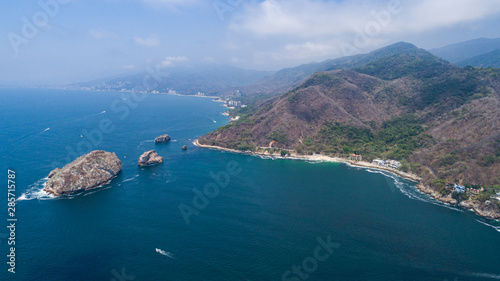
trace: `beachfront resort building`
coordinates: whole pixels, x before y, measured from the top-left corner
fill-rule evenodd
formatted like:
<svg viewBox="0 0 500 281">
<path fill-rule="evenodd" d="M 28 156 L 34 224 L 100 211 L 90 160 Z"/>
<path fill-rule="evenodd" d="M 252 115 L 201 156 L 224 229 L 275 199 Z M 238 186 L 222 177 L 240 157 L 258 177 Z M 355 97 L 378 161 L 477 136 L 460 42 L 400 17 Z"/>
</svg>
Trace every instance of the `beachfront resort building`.
<svg viewBox="0 0 500 281">
<path fill-rule="evenodd" d="M 351 154 L 349 156 L 349 160 L 354 161 L 362 161 L 362 157 L 361 155 Z"/>
<path fill-rule="evenodd" d="M 380 159 L 374 159 L 372 162 L 372 164 L 380 166 L 389 167 L 396 169 L 400 168 L 402 164 L 399 162 L 395 160 L 390 159 L 386 160 Z"/>
</svg>

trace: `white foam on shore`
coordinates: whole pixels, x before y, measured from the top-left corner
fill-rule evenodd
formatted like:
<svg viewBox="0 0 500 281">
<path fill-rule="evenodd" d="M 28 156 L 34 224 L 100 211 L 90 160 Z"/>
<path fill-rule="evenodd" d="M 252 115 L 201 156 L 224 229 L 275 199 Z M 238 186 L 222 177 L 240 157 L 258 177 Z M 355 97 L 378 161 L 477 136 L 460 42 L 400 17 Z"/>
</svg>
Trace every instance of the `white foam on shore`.
<svg viewBox="0 0 500 281">
<path fill-rule="evenodd" d="M 387 171 L 375 169 L 370 169 L 370 168 L 351 165 L 353 167 L 362 168 L 366 170 L 367 172 L 381 174 L 385 176 L 394 180 L 394 186 L 404 195 L 411 199 L 412 199 L 432 204 L 450 209 L 459 212 L 464 212 L 464 210 L 454 206 L 452 206 L 446 203 L 441 202 L 433 198 L 426 194 L 421 192 L 414 186 L 405 183 L 401 181 L 402 178 Z"/>
<path fill-rule="evenodd" d="M 491 227 L 497 231 L 498 232 L 500 232 L 500 226 L 496 226 L 480 220 L 476 219 L 476 221 L 484 225 Z"/>
<path fill-rule="evenodd" d="M 28 190 L 23 193 L 16 201 L 27 201 L 35 199 L 42 200 L 48 200 L 56 198 L 57 197 L 53 195 L 44 191 L 45 186 L 48 180 L 48 177 L 45 177 L 28 186 Z"/>
</svg>

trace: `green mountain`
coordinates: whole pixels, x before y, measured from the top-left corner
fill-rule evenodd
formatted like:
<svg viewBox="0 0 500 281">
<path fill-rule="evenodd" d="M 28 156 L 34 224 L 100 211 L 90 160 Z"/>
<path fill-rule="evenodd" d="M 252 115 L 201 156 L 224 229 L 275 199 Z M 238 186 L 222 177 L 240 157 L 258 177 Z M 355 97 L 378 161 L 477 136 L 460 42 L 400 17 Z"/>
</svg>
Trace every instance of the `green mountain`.
<svg viewBox="0 0 500 281">
<path fill-rule="evenodd" d="M 398 43 L 370 54 L 381 54 L 375 59 L 367 59 L 368 63 L 349 69 L 323 71 L 315 74 L 285 94 L 232 113 L 242 116 L 239 120 L 200 138 L 199 143 L 247 151 L 281 150 L 299 154 L 319 154 L 335 156 L 346 156 L 351 153 L 361 154 L 365 160 L 370 161 L 375 158 L 389 158 L 399 160 L 403 163 L 402 170 L 415 172 L 423 178 L 424 183 L 446 193 L 441 183 L 446 180 L 493 187 L 500 182 L 500 69 L 460 68 L 408 43 Z"/>
<path fill-rule="evenodd" d="M 456 65 L 464 67 L 470 65 L 470 66 L 479 67 L 500 67 L 500 48 L 490 52 L 476 56 L 467 59 L 456 63 Z"/>
<path fill-rule="evenodd" d="M 488 53 L 500 48 L 500 38 L 491 39 L 487 38 L 480 38 L 471 40 L 454 44 L 448 45 L 440 48 L 429 50 L 432 54 L 447 60 L 455 64 L 474 57 Z M 484 65 L 487 67 L 494 66 L 492 65 Z M 480 66 L 476 65 L 472 64 L 472 66 Z"/>
<path fill-rule="evenodd" d="M 348 69 L 353 69 L 369 63 L 380 58 L 387 56 L 388 54 L 405 53 L 411 52 L 414 46 L 404 42 L 400 42 L 389 46 L 369 53 L 334 59 L 330 59 L 319 63 L 310 63 L 291 68 L 286 68 L 279 71 L 266 77 L 257 83 L 243 87 L 236 88 L 244 95 L 242 100 L 246 103 L 252 103 L 256 101 L 283 94 L 289 91 L 302 83 L 312 75 L 318 72 L 333 70 Z M 230 89 L 221 93 L 223 95 L 230 95 L 237 89 Z"/>
</svg>

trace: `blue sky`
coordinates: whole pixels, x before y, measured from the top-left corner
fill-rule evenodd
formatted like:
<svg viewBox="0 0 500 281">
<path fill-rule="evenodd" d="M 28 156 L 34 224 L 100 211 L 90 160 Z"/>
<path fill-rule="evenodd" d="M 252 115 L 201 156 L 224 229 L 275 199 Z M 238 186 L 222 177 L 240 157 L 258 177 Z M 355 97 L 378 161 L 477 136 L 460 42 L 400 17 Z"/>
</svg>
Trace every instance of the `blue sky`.
<svg viewBox="0 0 500 281">
<path fill-rule="evenodd" d="M 216 63 L 233 65 L 249 69 L 275 70 L 304 63 L 369 51 L 399 41 L 406 41 L 427 49 L 480 37 L 500 38 L 500 6 L 496 0 L 430 0 L 414 1 L 406 0 L 392 1 L 346 0 L 342 1 L 300 0 L 109 0 L 27 0 L 23 1 L 3 1 L 0 13 L 0 84 L 19 85 L 30 85 L 67 83 L 134 72 L 143 71 L 147 66 L 164 68 L 177 66 Z"/>
</svg>

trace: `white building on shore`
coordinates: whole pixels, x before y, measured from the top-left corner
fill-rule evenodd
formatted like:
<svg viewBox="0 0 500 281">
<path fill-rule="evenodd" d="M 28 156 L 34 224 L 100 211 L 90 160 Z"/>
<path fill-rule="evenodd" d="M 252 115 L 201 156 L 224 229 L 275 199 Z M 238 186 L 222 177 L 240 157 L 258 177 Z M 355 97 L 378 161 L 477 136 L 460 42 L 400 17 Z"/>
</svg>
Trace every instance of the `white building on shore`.
<svg viewBox="0 0 500 281">
<path fill-rule="evenodd" d="M 372 162 L 372 164 L 380 166 L 389 167 L 396 169 L 400 168 L 402 164 L 399 162 L 395 160 L 387 159 L 389 160 L 378 159 L 374 159 Z"/>
</svg>

